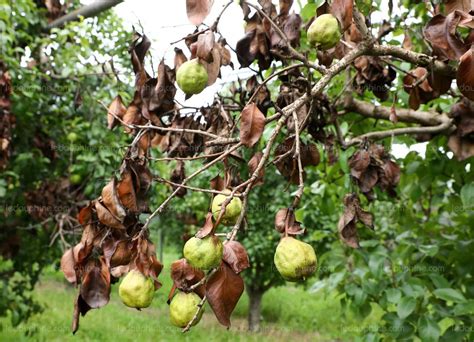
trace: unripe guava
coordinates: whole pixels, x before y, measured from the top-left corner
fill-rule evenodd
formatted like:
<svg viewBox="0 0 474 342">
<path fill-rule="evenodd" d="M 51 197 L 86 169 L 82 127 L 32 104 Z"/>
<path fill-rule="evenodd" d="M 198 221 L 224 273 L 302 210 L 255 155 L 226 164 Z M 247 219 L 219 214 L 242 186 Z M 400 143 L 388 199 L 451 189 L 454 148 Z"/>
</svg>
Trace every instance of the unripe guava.
<svg viewBox="0 0 474 342">
<path fill-rule="evenodd" d="M 72 174 L 69 178 L 70 183 L 76 185 L 81 183 L 82 181 L 82 176 L 79 174 Z"/>
<path fill-rule="evenodd" d="M 308 29 L 307 34 L 308 41 L 311 45 L 323 50 L 329 49 L 337 45 L 341 37 L 341 34 L 338 21 L 333 15 L 329 14 L 323 14 L 315 19 Z"/>
<path fill-rule="evenodd" d="M 179 291 L 173 298 L 170 304 L 170 320 L 172 324 L 178 327 L 184 328 L 192 320 L 198 309 L 198 305 L 201 300 L 199 296 L 193 292 L 189 293 L 186 293 Z M 196 325 L 200 320 L 202 316 L 204 310 L 201 310 L 196 320 L 192 325 Z"/>
<path fill-rule="evenodd" d="M 237 197 L 233 197 L 232 199 L 226 207 L 225 212 L 221 220 L 224 225 L 234 225 L 236 222 L 241 212 L 242 208 L 242 204 L 241 199 Z M 213 216 L 216 221 L 220 213 L 222 204 L 227 198 L 227 196 L 223 194 L 219 194 L 214 197 L 212 204 L 212 209 Z M 232 192 L 228 189 L 223 192 L 229 194 Z"/>
<path fill-rule="evenodd" d="M 298 240 L 292 237 L 286 237 L 281 240 L 276 249 L 274 257 L 274 262 L 278 271 L 285 280 L 294 281 L 303 280 L 313 274 L 316 270 L 317 260 L 315 252 L 312 246 L 304 242 Z"/>
<path fill-rule="evenodd" d="M 70 132 L 67 136 L 67 140 L 71 142 L 74 142 L 78 140 L 78 135 L 74 132 Z"/>
<path fill-rule="evenodd" d="M 223 255 L 223 245 L 219 238 L 213 235 L 201 239 L 193 237 L 188 240 L 184 246 L 183 252 L 184 256 L 189 263 L 194 267 L 204 270 L 208 270 L 215 267 L 219 266 Z"/>
<path fill-rule="evenodd" d="M 152 279 L 144 276 L 140 271 L 136 270 L 131 270 L 124 278 L 121 283 L 119 287 L 119 295 L 123 303 L 127 306 L 135 308 L 144 308 L 148 307 L 151 303 L 154 296 L 154 290 L 155 292 L 154 284 Z"/>
<path fill-rule="evenodd" d="M 196 94 L 200 93 L 207 85 L 208 79 L 208 75 L 206 69 L 203 65 L 199 63 L 198 59 L 193 59 L 182 64 L 178 69 L 176 76 L 176 80 L 178 85 L 184 93 L 189 95 Z"/>
</svg>

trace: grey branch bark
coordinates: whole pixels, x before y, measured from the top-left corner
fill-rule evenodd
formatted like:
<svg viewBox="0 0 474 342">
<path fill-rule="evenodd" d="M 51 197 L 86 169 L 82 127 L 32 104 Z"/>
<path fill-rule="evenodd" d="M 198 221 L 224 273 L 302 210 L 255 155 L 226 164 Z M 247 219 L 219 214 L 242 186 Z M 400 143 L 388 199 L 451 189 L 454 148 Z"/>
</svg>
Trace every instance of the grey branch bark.
<svg viewBox="0 0 474 342">
<path fill-rule="evenodd" d="M 77 20 L 80 17 L 85 17 L 85 18 L 97 16 L 99 14 L 115 6 L 124 1 L 125 0 L 98 0 L 93 3 L 82 7 L 55 20 L 48 25 L 47 28 L 48 31 L 54 28 L 62 26 L 69 22 Z"/>
</svg>

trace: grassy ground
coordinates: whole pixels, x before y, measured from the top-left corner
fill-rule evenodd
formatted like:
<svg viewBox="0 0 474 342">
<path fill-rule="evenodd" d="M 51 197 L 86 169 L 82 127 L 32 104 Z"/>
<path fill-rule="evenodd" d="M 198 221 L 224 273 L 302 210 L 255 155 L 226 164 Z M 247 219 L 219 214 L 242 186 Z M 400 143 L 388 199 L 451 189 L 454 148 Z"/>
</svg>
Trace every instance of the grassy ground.
<svg viewBox="0 0 474 342">
<path fill-rule="evenodd" d="M 169 270 L 165 268 L 161 276 L 163 287 L 156 293 L 154 301 L 151 307 L 140 312 L 126 307 L 121 302 L 117 295 L 118 285 L 113 285 L 110 303 L 102 309 L 90 311 L 85 317 L 81 317 L 79 330 L 74 337 L 70 332 L 73 304 L 76 290 L 64 281 L 61 273 L 51 268 L 46 271 L 35 291 L 36 298 L 45 306 L 44 312 L 35 316 L 26 323 L 14 328 L 10 324 L 8 319 L 0 319 L 0 323 L 3 328 L 0 332 L 0 341 L 132 341 L 223 341 L 286 341 L 294 338 L 300 341 L 319 341 L 352 340 L 353 336 L 343 333 L 342 327 L 350 322 L 344 321 L 338 301 L 334 298 L 325 299 L 315 294 L 308 293 L 299 287 L 287 286 L 273 289 L 266 293 L 263 299 L 262 317 L 263 315 L 262 331 L 257 334 L 248 334 L 246 320 L 248 301 L 246 294 L 242 297 L 232 317 L 232 327 L 228 331 L 217 323 L 210 308 L 206 308 L 202 321 L 188 333 L 182 334 L 179 329 L 170 325 L 166 301 L 171 285 Z M 177 257 L 174 255 L 165 255 L 165 265 L 169 265 Z"/>
</svg>

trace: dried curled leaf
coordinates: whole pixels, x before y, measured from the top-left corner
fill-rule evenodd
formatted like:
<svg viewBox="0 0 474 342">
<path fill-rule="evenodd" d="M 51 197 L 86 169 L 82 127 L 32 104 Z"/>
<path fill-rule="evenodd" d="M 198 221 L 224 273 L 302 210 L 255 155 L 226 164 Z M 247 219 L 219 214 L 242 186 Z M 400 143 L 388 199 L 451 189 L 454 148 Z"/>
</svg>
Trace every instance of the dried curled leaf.
<svg viewBox="0 0 474 342">
<path fill-rule="evenodd" d="M 261 111 L 258 108 L 255 103 L 251 103 L 245 106 L 241 114 L 240 140 L 245 146 L 250 147 L 254 146 L 260 138 L 263 132 L 265 124 L 265 117 Z"/>
<path fill-rule="evenodd" d="M 192 24 L 197 26 L 201 24 L 210 12 L 213 1 L 209 0 L 186 0 L 186 9 L 187 15 L 189 20 Z"/>
<path fill-rule="evenodd" d="M 120 121 L 116 118 L 122 119 L 125 114 L 127 110 L 120 95 L 116 96 L 108 108 L 107 120 L 108 122 L 108 129 L 112 130 L 119 122 Z"/>
<path fill-rule="evenodd" d="M 368 212 L 363 210 L 360 206 L 359 199 L 356 194 L 347 194 L 344 198 L 344 211 L 340 218 L 338 225 L 338 229 L 339 235 L 342 241 L 349 246 L 353 248 L 359 248 L 359 240 L 357 232 L 357 222 L 361 222 L 366 226 L 371 229 L 373 229 L 373 215 Z"/>
<path fill-rule="evenodd" d="M 243 245 L 236 241 L 229 241 L 224 244 L 223 260 L 229 265 L 236 274 L 238 274 L 250 266 L 249 258 L 247 253 Z"/>
<path fill-rule="evenodd" d="M 184 292 L 189 292 L 189 288 L 197 283 L 203 279 L 205 275 L 203 271 L 192 266 L 188 263 L 186 259 L 183 258 L 176 261 L 171 264 L 171 272 L 170 276 L 173 281 L 174 286 Z M 203 284 L 193 290 L 197 294 L 202 298 L 205 293 L 205 288 Z"/>
<path fill-rule="evenodd" d="M 235 273 L 227 263 L 222 262 L 217 272 L 212 275 L 208 280 L 206 284 L 206 296 L 211 307 L 216 317 L 221 324 L 229 328 L 231 324 L 230 319 L 232 313 L 244 290 L 244 282 L 241 276 Z"/>
</svg>

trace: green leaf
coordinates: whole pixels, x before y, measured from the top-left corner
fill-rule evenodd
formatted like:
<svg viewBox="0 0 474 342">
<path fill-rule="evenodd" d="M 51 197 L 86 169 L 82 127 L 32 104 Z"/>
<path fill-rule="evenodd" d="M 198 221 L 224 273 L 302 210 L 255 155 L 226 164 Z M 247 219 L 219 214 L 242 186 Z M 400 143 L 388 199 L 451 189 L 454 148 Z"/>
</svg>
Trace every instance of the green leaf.
<svg viewBox="0 0 474 342">
<path fill-rule="evenodd" d="M 460 194 L 461 200 L 465 209 L 470 208 L 474 206 L 474 183 L 470 183 L 463 186 L 460 192 Z"/>
<path fill-rule="evenodd" d="M 400 301 L 401 295 L 401 291 L 397 289 L 387 289 L 386 292 L 387 300 L 392 303 L 397 303 Z"/>
<path fill-rule="evenodd" d="M 431 318 L 424 316 L 420 318 L 418 325 L 418 334 L 419 336 L 423 342 L 435 342 L 439 340 L 440 334 L 440 329 L 437 323 Z"/>
<path fill-rule="evenodd" d="M 397 306 L 397 313 L 399 318 L 403 319 L 409 316 L 414 310 L 416 306 L 416 301 L 414 298 L 408 297 L 403 297 Z"/>
<path fill-rule="evenodd" d="M 466 301 L 465 297 L 463 295 L 460 291 L 450 288 L 441 288 L 443 289 L 438 289 L 433 291 L 433 294 L 438 298 L 446 301 L 450 301 L 458 303 L 462 303 Z"/>
<path fill-rule="evenodd" d="M 453 311 L 456 316 L 467 315 L 474 315 L 474 300 L 468 300 L 467 302 L 456 305 Z"/>
</svg>

